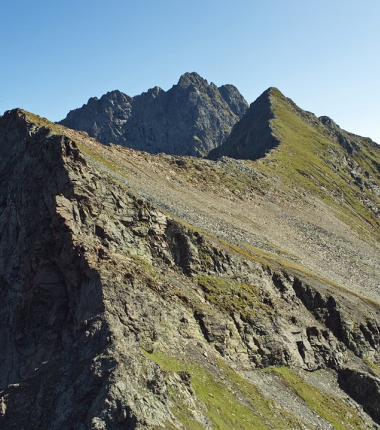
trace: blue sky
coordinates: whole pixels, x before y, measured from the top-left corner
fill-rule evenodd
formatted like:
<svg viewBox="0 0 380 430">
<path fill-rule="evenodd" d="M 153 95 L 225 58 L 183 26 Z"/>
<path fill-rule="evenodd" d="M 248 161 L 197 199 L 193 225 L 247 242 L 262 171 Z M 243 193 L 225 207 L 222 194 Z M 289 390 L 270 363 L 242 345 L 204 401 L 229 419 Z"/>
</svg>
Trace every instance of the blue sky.
<svg viewBox="0 0 380 430">
<path fill-rule="evenodd" d="M 0 113 L 18 106 L 55 121 L 64 118 L 69 110 L 82 106 L 92 96 L 99 96 L 116 88 L 132 97 L 156 85 L 166 90 L 176 83 L 182 73 L 195 71 L 218 86 L 229 83 L 236 86 L 250 104 L 267 88 L 274 85 L 302 108 L 313 112 L 317 115 L 329 115 L 343 128 L 354 133 L 370 137 L 380 144 L 380 0 L 320 0 L 316 1 L 300 0 L 192 0 L 134 0 L 82 0 L 28 1 L 2 1 L 0 8 Z"/>
</svg>

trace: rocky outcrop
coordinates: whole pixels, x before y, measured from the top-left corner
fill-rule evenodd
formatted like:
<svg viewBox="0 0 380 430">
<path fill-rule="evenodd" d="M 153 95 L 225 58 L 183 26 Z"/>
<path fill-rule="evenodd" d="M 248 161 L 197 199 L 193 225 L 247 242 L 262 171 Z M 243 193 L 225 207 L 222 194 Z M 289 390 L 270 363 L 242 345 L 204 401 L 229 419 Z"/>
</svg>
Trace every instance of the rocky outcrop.
<svg viewBox="0 0 380 430">
<path fill-rule="evenodd" d="M 253 401 L 252 393 L 259 393 L 254 383 L 242 377 L 242 372 L 254 372 L 260 379 L 261 369 L 271 366 L 286 366 L 306 372 L 331 368 L 340 379 L 340 384 L 360 404 L 367 405 L 363 397 L 345 385 L 347 372 L 357 369 L 364 376 L 357 381 L 371 381 L 373 395 L 378 396 L 376 375 L 362 358 L 376 366 L 379 362 L 379 306 L 346 291 L 331 291 L 331 284 L 291 268 L 271 267 L 257 260 L 150 203 L 133 188 L 117 166 L 107 163 L 107 148 L 81 134 L 74 134 L 23 111 L 17 110 L 5 114 L 0 121 L 1 190 L 0 199 L 0 351 L 0 427 L 6 429 L 21 428 L 130 429 L 211 427 L 240 428 L 251 419 L 269 428 L 291 428 L 309 421 L 270 403 L 263 392 Z M 372 407 L 367 415 L 350 402 L 349 416 L 341 418 L 349 429 L 352 417 L 360 416 L 365 429 L 379 419 Z M 312 423 L 328 429 L 329 423 L 314 414 Z"/>
<path fill-rule="evenodd" d="M 347 368 L 340 371 L 338 382 L 350 396 L 351 396 L 356 400 L 363 405 L 364 409 L 373 417 L 376 422 L 380 424 L 380 404 L 379 400 L 380 390 L 380 380 L 377 378 L 369 374 L 356 369 L 351 369 Z"/>
<path fill-rule="evenodd" d="M 179 83 L 166 92 L 157 86 L 138 96 L 130 97 L 118 91 L 110 92 L 100 98 L 91 98 L 86 105 L 72 111 L 59 123 L 76 130 L 83 130 L 104 144 L 112 142 L 121 145 L 155 154 L 161 152 L 171 154 L 201 156 L 207 155 L 210 150 L 220 145 L 230 133 L 232 127 L 243 115 L 248 105 L 237 89 L 231 85 L 224 85 L 218 88 L 215 84 L 208 82 L 195 73 L 186 73 L 179 78 Z"/>
<path fill-rule="evenodd" d="M 338 142 L 347 152 L 350 156 L 356 152 L 361 150 L 360 140 L 365 139 L 367 143 L 374 145 L 373 144 L 372 140 L 368 138 L 363 138 L 359 136 L 353 134 L 341 129 L 332 119 L 326 116 L 322 116 L 318 118 L 325 127 L 325 132 L 328 137 L 333 140 Z"/>
</svg>

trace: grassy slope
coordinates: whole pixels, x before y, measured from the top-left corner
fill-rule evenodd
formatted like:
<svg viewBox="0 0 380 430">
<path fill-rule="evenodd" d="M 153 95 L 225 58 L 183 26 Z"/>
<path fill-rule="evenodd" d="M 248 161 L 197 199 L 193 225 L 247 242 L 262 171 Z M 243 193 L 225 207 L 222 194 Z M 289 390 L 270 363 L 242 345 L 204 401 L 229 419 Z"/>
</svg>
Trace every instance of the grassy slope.
<svg viewBox="0 0 380 430">
<path fill-rule="evenodd" d="M 306 383 L 297 375 L 289 369 L 284 367 L 273 368 L 265 369 L 264 372 L 271 372 L 281 377 L 285 386 L 292 390 L 308 405 L 310 409 L 333 425 L 333 428 L 337 430 L 354 429 L 358 429 L 363 428 L 363 423 L 358 415 L 352 413 L 352 409 L 343 399 L 339 398 L 320 390 Z"/>
<path fill-rule="evenodd" d="M 146 356 L 158 363 L 163 371 L 169 375 L 173 375 L 179 372 L 188 372 L 191 376 L 191 387 L 199 403 L 204 405 L 204 411 L 215 427 L 219 429 L 290 429 L 310 429 L 303 420 L 282 408 L 273 401 L 265 398 L 257 387 L 226 365 L 223 361 L 219 360 L 220 375 L 216 376 L 190 359 L 184 362 L 160 352 L 150 354 L 143 352 Z M 264 372 L 271 372 L 280 376 L 283 380 L 284 386 L 308 405 L 311 410 L 328 422 L 332 424 L 334 429 L 363 429 L 363 422 L 353 407 L 346 403 L 341 399 L 306 383 L 298 376 L 287 368 L 270 368 Z M 169 392 L 170 398 L 174 405 L 173 412 L 183 425 L 185 429 L 197 429 L 204 428 L 196 420 L 192 414 L 191 408 L 182 401 L 180 393 L 173 387 Z"/>
<path fill-rule="evenodd" d="M 278 429 L 297 428 L 301 420 L 282 409 L 275 406 L 273 402 L 269 401 L 263 397 L 255 386 L 239 376 L 222 362 L 219 363 L 222 369 L 223 380 L 218 378 L 197 364 L 192 362 L 186 363 L 158 352 L 146 355 L 158 363 L 163 370 L 170 373 L 179 372 L 188 372 L 191 376 L 191 386 L 198 400 L 204 404 L 206 414 L 216 428 L 223 429 Z M 170 397 L 175 406 L 174 412 L 186 429 L 203 428 L 193 417 L 189 408 L 181 402 L 181 398 L 175 390 L 171 390 Z"/>
<path fill-rule="evenodd" d="M 373 194 L 365 187 L 358 187 L 353 181 L 348 166 L 343 162 L 346 153 L 340 144 L 327 138 L 323 125 L 314 117 L 297 108 L 290 100 L 285 98 L 278 90 L 273 89 L 271 93 L 271 100 L 275 116 L 271 121 L 271 126 L 275 135 L 280 138 L 281 143 L 277 150 L 273 151 L 263 159 L 257 161 L 255 167 L 265 174 L 274 178 L 273 186 L 287 194 L 306 193 L 317 197 L 327 203 L 331 208 L 341 219 L 360 233 L 370 233 L 379 237 L 380 219 L 361 201 L 366 198 L 374 199 Z M 352 159 L 365 169 L 380 186 L 379 173 L 375 164 L 380 162 L 380 150 L 375 144 L 369 145 L 365 139 L 361 139 L 361 150 L 352 155 Z M 342 159 L 341 165 L 335 162 Z"/>
</svg>

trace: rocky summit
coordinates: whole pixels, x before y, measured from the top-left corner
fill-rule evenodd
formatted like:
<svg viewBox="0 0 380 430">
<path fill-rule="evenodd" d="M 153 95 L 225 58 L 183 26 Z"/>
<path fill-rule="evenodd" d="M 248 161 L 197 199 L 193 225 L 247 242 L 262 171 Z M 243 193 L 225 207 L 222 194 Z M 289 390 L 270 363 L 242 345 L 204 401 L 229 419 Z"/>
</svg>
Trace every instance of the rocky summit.
<svg viewBox="0 0 380 430">
<path fill-rule="evenodd" d="M 156 154 L 161 152 L 180 155 L 205 156 L 213 149 L 221 144 L 228 136 L 232 127 L 243 115 L 248 105 L 237 89 L 231 85 L 224 85 L 218 88 L 215 84 L 209 83 L 196 73 L 186 73 L 180 77 L 179 82 L 166 92 L 157 86 L 138 96 L 130 97 L 119 91 L 113 91 L 106 94 L 99 99 L 91 98 L 86 105 L 72 111 L 60 123 L 73 129 L 85 131 L 103 144 L 113 143 Z"/>
<path fill-rule="evenodd" d="M 318 118 L 300 108 L 272 87 L 253 103 L 213 160 L 160 153 L 156 155 L 113 144 L 103 145 L 83 131 L 75 131 L 20 109 L 5 112 L 0 122 L 0 429 L 66 429 L 82 430 L 161 429 L 380 429 L 380 148 L 370 140 L 347 133 L 327 117 Z M 181 89 L 191 97 L 194 74 L 182 76 L 174 95 Z M 118 104 L 135 102 L 120 92 Z M 161 90 L 140 96 L 151 98 Z"/>
</svg>

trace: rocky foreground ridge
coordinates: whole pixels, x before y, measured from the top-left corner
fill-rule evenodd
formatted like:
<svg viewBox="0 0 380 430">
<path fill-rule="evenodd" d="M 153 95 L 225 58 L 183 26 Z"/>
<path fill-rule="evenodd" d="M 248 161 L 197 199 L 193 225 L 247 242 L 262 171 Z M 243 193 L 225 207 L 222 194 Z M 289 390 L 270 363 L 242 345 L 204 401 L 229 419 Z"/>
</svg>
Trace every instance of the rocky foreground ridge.
<svg viewBox="0 0 380 430">
<path fill-rule="evenodd" d="M 277 136 L 282 138 L 276 150 L 257 162 L 221 158 L 217 161 L 143 153 L 115 145 L 103 146 L 83 132 L 73 131 L 21 110 L 8 111 L 0 120 L 0 429 L 139 429 L 182 428 L 357 429 L 380 428 L 380 363 L 379 220 L 378 216 L 379 152 L 367 142 L 342 144 L 338 127 L 327 119 L 321 120 L 333 135 L 328 144 L 317 136 L 319 156 L 294 169 L 287 155 L 294 163 L 303 144 L 291 146 L 287 139 L 304 121 L 278 94 Z M 287 130 L 280 120 L 290 114 Z M 314 130 L 310 123 L 303 136 Z M 327 185 L 325 175 L 336 182 Z"/>
<path fill-rule="evenodd" d="M 78 109 L 72 110 L 60 123 L 73 129 L 86 131 L 90 136 L 105 144 L 113 143 L 156 154 L 162 152 L 170 154 L 200 156 L 205 156 L 214 148 L 220 145 L 226 139 L 235 123 L 241 118 L 248 106 L 247 102 L 233 85 L 224 85 L 218 88 L 215 84 L 209 83 L 196 73 L 186 73 L 180 77 L 179 82 L 166 92 L 159 87 L 155 87 L 140 95 L 131 97 L 119 91 L 112 91 L 104 95 L 99 99 L 95 97 L 90 99 L 87 104 Z"/>
</svg>

